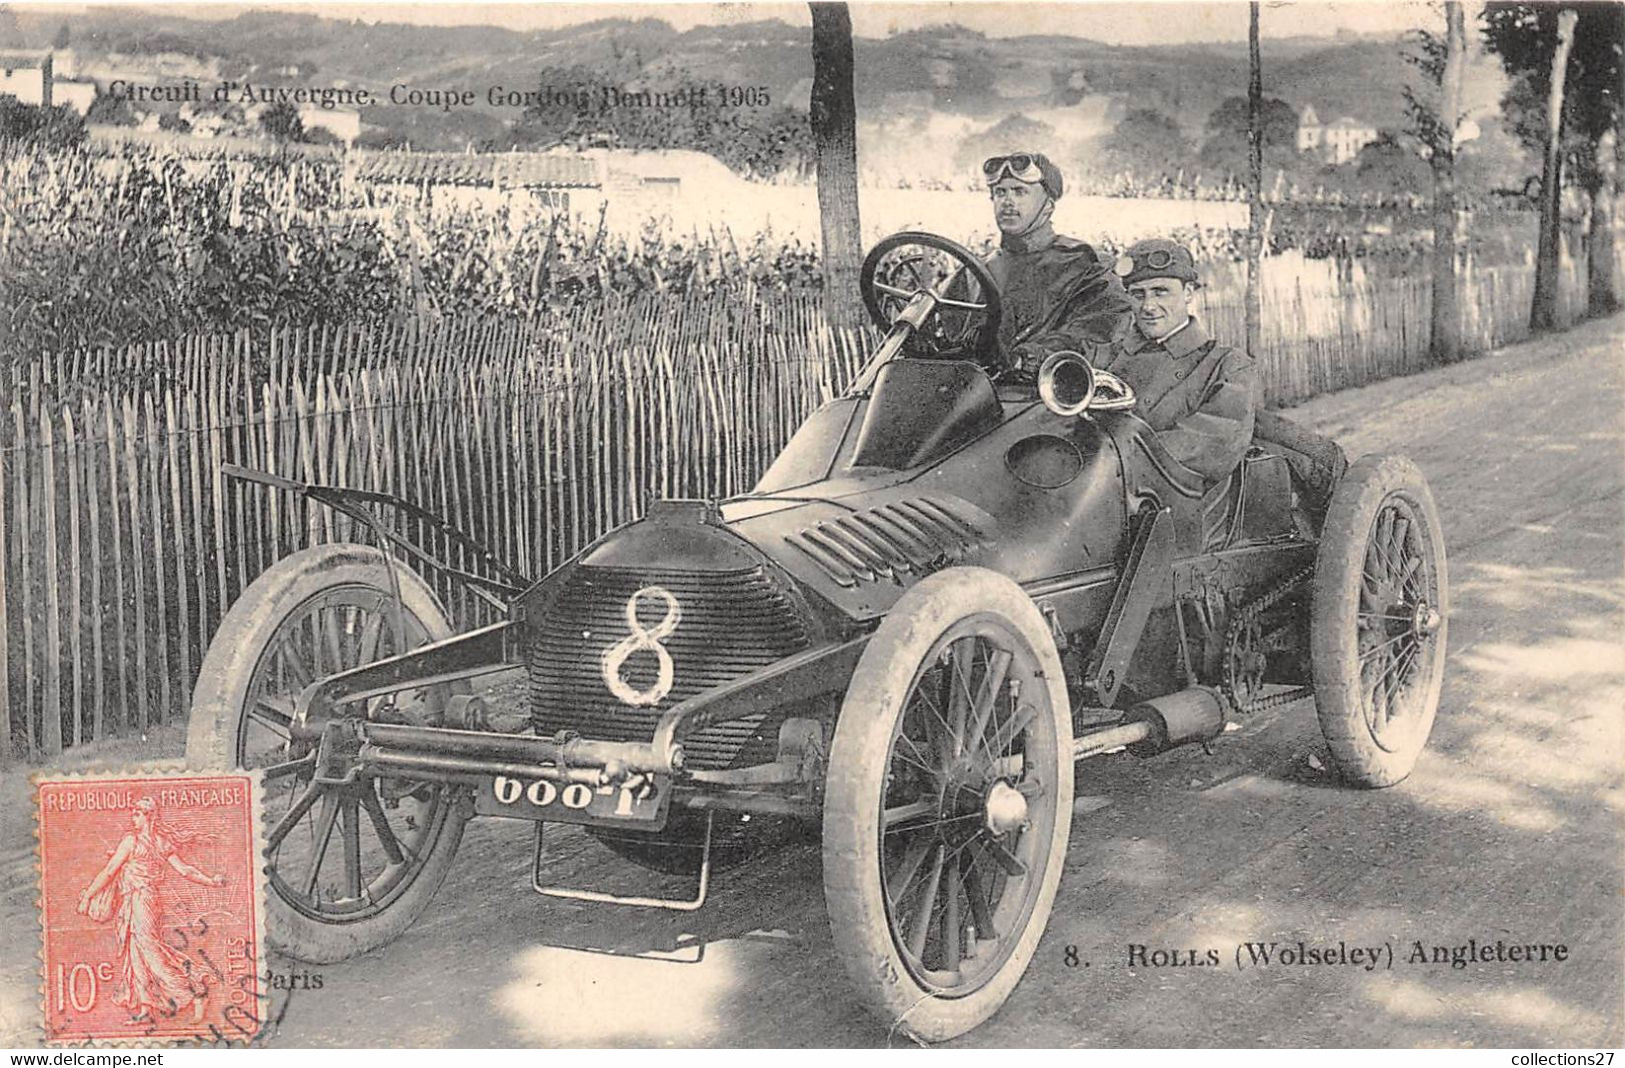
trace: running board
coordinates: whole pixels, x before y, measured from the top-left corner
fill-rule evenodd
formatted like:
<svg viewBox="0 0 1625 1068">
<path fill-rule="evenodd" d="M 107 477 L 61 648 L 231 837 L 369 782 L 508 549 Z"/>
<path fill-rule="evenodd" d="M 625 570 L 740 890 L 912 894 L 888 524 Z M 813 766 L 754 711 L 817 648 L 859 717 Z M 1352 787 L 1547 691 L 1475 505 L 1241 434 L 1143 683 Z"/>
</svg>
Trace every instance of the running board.
<svg viewBox="0 0 1625 1068">
<path fill-rule="evenodd" d="M 532 877 L 532 890 L 545 896 L 604 904 L 658 908 L 683 912 L 692 912 L 702 907 L 707 897 L 711 863 L 711 845 L 714 813 L 707 812 L 705 836 L 696 894 L 692 899 L 678 899 L 628 896 L 554 885 L 542 885 L 542 869 L 544 854 L 544 822 L 536 822 Z"/>
</svg>

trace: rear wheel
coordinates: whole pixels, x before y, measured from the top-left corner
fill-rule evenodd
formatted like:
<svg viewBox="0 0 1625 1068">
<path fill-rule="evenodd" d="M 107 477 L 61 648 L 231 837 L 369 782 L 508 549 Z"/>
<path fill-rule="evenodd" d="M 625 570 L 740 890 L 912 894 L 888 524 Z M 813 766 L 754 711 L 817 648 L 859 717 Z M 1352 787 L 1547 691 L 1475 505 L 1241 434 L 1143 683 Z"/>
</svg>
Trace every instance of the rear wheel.
<svg viewBox="0 0 1625 1068">
<path fill-rule="evenodd" d="M 1031 961 L 1053 905 L 1069 833 L 1073 790 L 1070 716 L 1059 658 L 1044 620 L 1025 593 L 1008 578 L 980 568 L 957 568 L 930 576 L 905 594 L 878 628 L 854 673 L 835 731 L 826 783 L 823 864 L 826 899 L 836 948 L 864 1003 L 889 1023 L 928 1042 L 963 1034 L 997 1012 Z"/>
<path fill-rule="evenodd" d="M 371 950 L 398 936 L 426 907 L 455 855 L 464 822 L 450 787 L 406 780 L 366 777 L 339 787 L 313 783 L 317 733 L 294 722 L 295 698 L 311 681 L 452 636 L 451 625 L 428 586 L 410 569 L 398 567 L 399 603 L 383 555 L 372 547 L 331 543 L 304 550 L 279 561 L 248 587 L 230 609 L 210 645 L 194 694 L 186 757 L 195 766 L 236 767 L 261 770 L 266 852 L 268 938 L 278 949 L 306 962 L 329 963 Z M 397 715 L 428 721 L 446 694 L 433 689 L 396 695 Z"/>
<path fill-rule="evenodd" d="M 1421 472 L 1403 456 L 1369 456 L 1351 466 L 1333 493 L 1317 557 L 1311 613 L 1311 651 L 1318 716 L 1330 751 L 1344 777 L 1357 785 L 1380 787 L 1399 782 L 1410 773 L 1431 732 L 1442 686 L 1448 610 L 1448 583 L 1443 533 L 1434 499 Z"/>
</svg>

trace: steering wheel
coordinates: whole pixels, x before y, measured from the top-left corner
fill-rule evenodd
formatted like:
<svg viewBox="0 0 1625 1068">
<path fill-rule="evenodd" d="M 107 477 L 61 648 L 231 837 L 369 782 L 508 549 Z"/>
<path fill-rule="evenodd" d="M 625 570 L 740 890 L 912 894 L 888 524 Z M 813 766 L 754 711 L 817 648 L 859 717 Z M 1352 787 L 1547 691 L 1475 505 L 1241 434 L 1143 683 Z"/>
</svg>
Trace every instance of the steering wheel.
<svg viewBox="0 0 1625 1068">
<path fill-rule="evenodd" d="M 883 330 L 889 330 L 901 314 L 923 294 L 931 296 L 932 305 L 914 332 L 916 352 L 925 356 L 975 358 L 994 353 L 1001 310 L 999 291 L 988 268 L 970 251 L 952 240 L 927 232 L 903 231 L 881 240 L 869 253 L 862 265 L 859 282 L 864 303 L 873 321 Z"/>
</svg>

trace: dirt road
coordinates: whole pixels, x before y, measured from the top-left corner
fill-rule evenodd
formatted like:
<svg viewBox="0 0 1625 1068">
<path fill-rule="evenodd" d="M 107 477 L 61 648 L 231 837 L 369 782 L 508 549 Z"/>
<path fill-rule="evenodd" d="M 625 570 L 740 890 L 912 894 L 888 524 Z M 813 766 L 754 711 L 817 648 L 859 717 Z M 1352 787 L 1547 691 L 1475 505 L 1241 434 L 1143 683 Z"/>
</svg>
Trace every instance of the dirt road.
<svg viewBox="0 0 1625 1068">
<path fill-rule="evenodd" d="M 1625 412 L 1624 321 L 1616 319 L 1427 375 L 1322 398 L 1290 414 L 1342 441 L 1352 454 L 1395 450 L 1413 456 L 1431 480 L 1447 527 L 1454 592 L 1446 686 L 1434 738 L 1412 778 L 1390 790 L 1360 793 L 1337 784 L 1308 702 L 1260 715 L 1214 745 L 1143 762 L 1124 754 L 1083 765 L 1065 879 L 1039 956 L 1001 1014 L 958 1043 L 969 1046 L 1616 1046 L 1625 1042 L 1621 915 L 1625 684 L 1621 414 Z M 708 908 L 689 916 L 565 904 L 529 892 L 529 826 L 476 820 L 429 914 L 395 944 L 359 960 L 317 968 L 282 962 L 295 987 L 320 972 L 320 990 L 294 989 L 274 1045 L 875 1045 L 897 1040 L 853 1002 L 826 929 L 816 844 L 797 845 L 717 879 Z M 14 774 L 6 785 L 0 1043 L 34 1015 L 33 912 L 15 802 L 27 794 Z M 576 832 L 558 833 L 556 879 L 648 892 L 648 878 Z M 1436 946 L 1459 953 L 1499 942 L 1567 946 L 1563 962 L 1431 964 Z M 1393 966 L 1282 964 L 1303 942 L 1309 950 L 1386 946 Z M 1236 968 L 1252 958 L 1244 943 L 1278 944 L 1269 966 Z M 1218 965 L 1148 967 L 1159 949 Z"/>
</svg>

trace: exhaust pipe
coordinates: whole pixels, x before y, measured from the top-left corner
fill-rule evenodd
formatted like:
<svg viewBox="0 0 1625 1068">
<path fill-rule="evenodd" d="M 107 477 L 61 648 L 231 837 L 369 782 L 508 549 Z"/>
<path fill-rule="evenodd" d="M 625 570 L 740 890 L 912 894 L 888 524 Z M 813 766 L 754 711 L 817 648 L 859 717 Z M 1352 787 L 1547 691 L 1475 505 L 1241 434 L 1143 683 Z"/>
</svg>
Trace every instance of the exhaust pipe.
<svg viewBox="0 0 1625 1068">
<path fill-rule="evenodd" d="M 1222 733 L 1225 720 L 1225 700 L 1219 691 L 1211 687 L 1198 686 L 1136 704 L 1128 710 L 1122 723 L 1078 736 L 1073 742 L 1073 759 L 1078 760 L 1125 748 L 1138 757 L 1150 757 L 1188 743 L 1208 741 Z"/>
<path fill-rule="evenodd" d="M 1131 707 L 1128 713 L 1129 721 L 1149 724 L 1151 730 L 1144 740 L 1129 746 L 1129 751 L 1140 757 L 1152 756 L 1185 744 L 1209 741 L 1223 732 L 1225 718 L 1225 699 L 1217 689 L 1205 686 L 1196 686 L 1164 696 L 1150 699 Z"/>
</svg>

